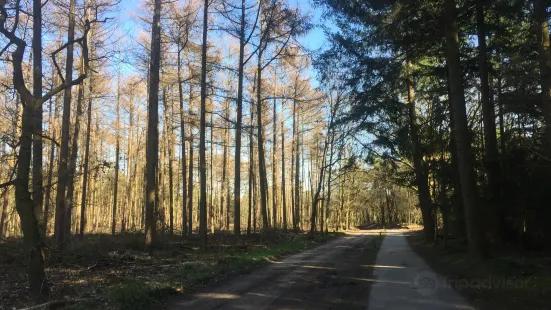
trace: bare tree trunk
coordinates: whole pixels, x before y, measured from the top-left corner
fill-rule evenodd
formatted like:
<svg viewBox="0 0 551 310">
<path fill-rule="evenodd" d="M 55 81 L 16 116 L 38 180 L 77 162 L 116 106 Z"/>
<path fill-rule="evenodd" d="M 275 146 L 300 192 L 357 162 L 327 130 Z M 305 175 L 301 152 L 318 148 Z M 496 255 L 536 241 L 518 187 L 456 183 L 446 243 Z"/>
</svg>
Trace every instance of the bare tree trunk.
<svg viewBox="0 0 551 310">
<path fill-rule="evenodd" d="M 43 149 L 42 136 L 43 110 L 42 105 L 38 105 L 34 111 L 34 124 L 32 168 L 32 184 L 33 190 L 32 199 L 34 203 L 34 211 L 39 222 L 42 214 L 43 196 L 43 176 L 42 167 L 43 163 L 42 154 Z M 33 0 L 33 36 L 32 43 L 33 65 L 33 97 L 37 99 L 42 97 L 42 11 L 41 13 L 42 5 L 41 0 Z M 45 219 L 42 216 L 42 221 Z"/>
<path fill-rule="evenodd" d="M 134 96 L 132 92 L 129 93 L 128 108 L 128 119 L 129 125 L 128 129 L 127 150 L 127 167 L 126 172 L 128 180 L 126 190 L 126 198 L 125 211 L 123 211 L 123 217 L 121 225 L 121 233 L 126 232 L 128 224 L 129 226 L 132 219 L 130 215 L 134 214 L 135 198 L 132 192 L 132 185 L 138 182 L 134 181 L 136 177 L 136 173 L 132 166 L 137 162 L 137 158 L 132 159 L 134 155 L 133 154 L 134 111 Z M 126 211 L 126 210 L 128 210 L 128 215 Z"/>
<path fill-rule="evenodd" d="M 260 184 L 260 188 L 261 208 L 263 224 L 263 229 L 268 229 L 270 226 L 268 219 L 268 206 L 267 208 L 268 195 L 267 191 L 268 191 L 264 148 L 264 133 L 262 121 L 263 117 L 262 110 L 261 87 L 261 75 L 259 70 L 257 74 L 258 78 L 257 87 L 257 118 L 258 152 L 259 170 Z"/>
<path fill-rule="evenodd" d="M 228 126 L 231 125 L 227 122 L 224 129 L 223 155 L 222 164 L 223 165 L 222 170 L 222 182 L 220 198 L 220 214 L 221 228 L 229 231 L 229 226 L 227 225 L 226 220 L 227 215 L 224 212 L 226 190 L 227 190 L 228 175 L 226 170 L 228 166 L 229 131 Z M 229 103 L 226 101 L 224 108 L 225 112 L 225 118 L 229 120 Z M 225 212 L 229 212 L 229 207 Z"/>
<path fill-rule="evenodd" d="M 177 69 L 178 81 L 178 86 L 180 109 L 180 120 L 181 150 L 182 178 L 182 235 L 184 236 L 188 233 L 187 222 L 187 212 L 186 208 L 187 198 L 187 169 L 186 156 L 185 135 L 184 106 L 184 100 L 181 69 L 181 50 L 180 41 L 178 41 Z M 190 103 L 191 106 L 191 100 Z"/>
<path fill-rule="evenodd" d="M 331 188 L 332 182 L 332 174 L 333 170 L 330 166 L 328 173 L 327 184 L 327 200 L 325 210 L 325 232 L 328 232 L 329 228 L 329 216 L 331 213 L 331 196 L 332 192 Z M 333 133 L 331 138 L 330 147 L 329 163 L 331 165 L 333 164 L 334 150 L 334 142 L 335 134 Z"/>
<path fill-rule="evenodd" d="M 458 162 L 462 193 L 464 205 L 469 250 L 473 256 L 484 257 L 486 250 L 484 244 L 484 238 L 480 225 L 481 217 L 480 217 L 482 205 L 478 196 L 471 143 L 470 132 L 469 132 L 465 102 L 463 80 L 459 52 L 459 43 L 458 30 L 456 22 L 456 5 L 455 0 L 446 0 L 444 6 L 444 15 L 447 21 L 446 34 L 446 49 L 447 61 L 449 73 L 450 97 L 455 125 L 455 130 L 454 134 L 456 139 L 458 151 Z"/>
<path fill-rule="evenodd" d="M 316 231 L 316 226 L 318 203 L 322 198 L 320 198 L 320 194 L 325 183 L 325 173 L 326 169 L 332 165 L 332 153 L 330 159 L 329 166 L 326 161 L 328 146 L 333 143 L 333 139 L 331 133 L 333 125 L 333 121 L 336 113 L 336 108 L 331 107 L 330 116 L 327 126 L 329 131 L 329 133 L 325 138 L 323 142 L 323 150 L 321 156 L 321 163 L 319 166 L 319 170 L 318 181 L 316 187 L 315 193 L 312 198 L 311 222 L 310 233 L 313 237 Z M 321 229 L 320 229 L 323 233 L 323 204 L 321 210 L 322 208 Z M 317 150 L 315 154 L 319 154 Z M 309 170 L 312 172 L 313 168 Z M 319 163 L 319 155 L 318 158 Z M 313 181 L 313 177 L 311 180 Z"/>
<path fill-rule="evenodd" d="M 253 138 L 254 124 L 254 103 L 251 103 L 251 107 L 250 111 L 251 115 L 249 134 L 249 177 L 248 184 L 249 190 L 248 194 L 249 204 L 247 232 L 247 235 L 250 235 L 251 231 L 251 220 L 255 218 L 254 209 L 254 205 L 256 202 L 256 184 L 254 170 L 254 142 Z M 256 231 L 256 220 L 254 219 L 254 231 Z"/>
<path fill-rule="evenodd" d="M 160 145 L 158 174 L 157 179 L 157 193 L 155 207 L 156 205 L 155 211 L 160 222 L 161 234 L 165 234 L 166 223 L 165 212 L 165 206 L 166 196 L 165 185 L 166 183 L 164 179 L 165 174 L 164 168 L 165 158 L 167 157 L 166 150 L 167 143 L 166 140 L 166 136 L 167 131 L 166 126 L 166 121 L 162 124 L 164 124 L 164 128 L 161 134 L 159 139 Z M 162 92 L 163 100 L 163 105 L 166 97 L 166 90 L 167 89 L 163 88 Z M 167 111 L 164 108 L 163 111 Z M 166 120 L 166 114 L 165 117 Z"/>
<path fill-rule="evenodd" d="M 193 231 L 193 160 L 194 162 L 193 155 L 194 145 L 193 128 L 190 123 L 189 130 L 190 134 L 189 147 L 189 168 L 188 191 L 188 200 L 187 204 L 188 212 L 188 223 L 189 235 L 192 235 Z M 193 114 L 193 83 L 190 83 L 190 92 L 189 111 L 189 115 L 192 116 Z"/>
<path fill-rule="evenodd" d="M 117 218 L 116 220 L 117 212 L 118 188 L 119 179 L 120 145 L 120 99 L 121 95 L 120 80 L 120 71 L 117 81 L 117 91 L 116 114 L 116 139 L 115 162 L 115 172 L 114 181 L 113 198 L 112 217 L 111 234 L 115 236 L 116 230 Z"/>
<path fill-rule="evenodd" d="M 160 19 L 162 0 L 154 0 L 154 13 L 153 17 L 151 46 L 149 91 L 148 122 L 146 160 L 146 191 L 145 195 L 146 207 L 145 232 L 146 236 L 145 245 L 149 248 L 156 242 L 156 222 L 155 213 L 157 190 L 157 181 L 159 138 L 158 126 L 159 120 L 158 110 L 159 98 L 159 92 L 161 48 L 161 26 Z"/>
<path fill-rule="evenodd" d="M 328 145 L 327 136 L 324 143 L 324 145 L 320 169 L 320 174 L 319 174 L 314 196 L 312 198 L 311 216 L 311 220 L 310 235 L 314 235 L 316 231 L 316 223 L 317 219 L 318 203 L 320 200 L 320 195 L 322 187 L 324 183 L 324 175 L 326 168 L 325 169 L 326 163 L 326 159 L 325 161 L 327 150 Z"/>
<path fill-rule="evenodd" d="M 287 229 L 287 215 L 286 192 L 286 182 L 285 177 L 286 179 L 285 168 L 285 132 L 284 121 L 285 117 L 284 108 L 284 101 L 282 101 L 281 110 L 281 119 L 280 123 L 281 129 L 281 169 L 282 203 L 282 209 L 283 215 L 282 213 L 283 219 L 282 217 L 283 225 L 283 230 L 286 231 Z"/>
<path fill-rule="evenodd" d="M 66 235 L 67 223 L 71 220 L 66 218 L 66 207 L 65 202 L 68 177 L 69 143 L 71 96 L 71 88 L 67 88 L 64 92 L 63 112 L 62 121 L 61 142 L 58 171 L 58 180 L 56 198 L 56 208 L 54 237 L 56 243 L 60 248 L 64 244 Z M 73 42 L 75 35 L 75 0 L 70 0 L 69 19 L 67 42 Z M 73 52 L 74 48 L 73 44 L 69 44 L 67 48 L 65 80 L 71 82 L 73 74 Z"/>
<path fill-rule="evenodd" d="M 265 159 L 264 142 L 263 117 L 263 112 L 262 107 L 263 103 L 262 98 L 262 73 L 263 69 L 262 64 L 263 53 L 266 43 L 262 40 L 264 31 L 269 31 L 265 29 L 263 29 L 261 20 L 260 33 L 260 39 L 258 51 L 257 68 L 256 76 L 257 80 L 256 91 L 257 122 L 258 156 L 259 168 L 260 188 L 261 208 L 263 224 L 263 229 L 270 229 L 270 226 L 268 218 L 268 189 L 266 167 Z"/>
<path fill-rule="evenodd" d="M 34 121 L 33 117 L 33 104 L 29 102 L 24 105 L 20 143 L 18 158 L 17 175 L 15 182 L 15 188 L 16 208 L 20 218 L 21 227 L 23 231 L 26 254 L 26 264 L 30 288 L 31 292 L 39 296 L 47 296 L 49 292 L 49 287 L 45 276 L 43 256 L 41 251 L 42 243 L 37 220 L 34 211 L 34 206 L 29 189 L 29 180 L 32 146 L 32 138 Z"/>
<path fill-rule="evenodd" d="M 300 205 L 299 214 L 299 226 L 302 231 L 304 229 L 305 219 L 308 219 L 303 215 L 307 214 L 307 210 L 304 209 L 308 208 L 307 202 L 308 200 L 308 192 L 304 193 L 305 186 L 304 184 L 306 180 L 306 168 L 307 170 L 306 161 L 306 156 L 304 148 L 304 144 L 299 143 L 300 157 L 302 166 L 300 172 L 302 177 L 299 183 L 300 193 L 301 197 L 299 207 Z M 303 129 L 302 125 L 304 124 L 303 120 L 303 116 L 301 114 L 301 129 L 299 129 L 297 138 L 300 142 L 301 134 L 301 130 Z"/>
<path fill-rule="evenodd" d="M 71 150 L 71 155 L 69 163 L 68 177 L 68 181 L 66 214 L 67 226 L 66 233 L 68 238 L 70 237 L 71 231 L 72 211 L 75 205 L 74 198 L 75 185 L 76 165 L 77 158 L 78 152 L 78 140 L 80 129 L 80 118 L 82 114 L 82 104 L 84 93 L 84 86 L 82 82 L 78 87 L 77 104 L 77 109 L 75 117 L 74 131 Z"/>
<path fill-rule="evenodd" d="M 272 207 L 273 227 L 276 228 L 277 226 L 277 167 L 276 163 L 277 141 L 277 98 L 276 100 L 277 92 L 277 63 L 274 72 L 274 90 L 273 113 L 273 121 L 272 144 L 272 198 Z"/>
<path fill-rule="evenodd" d="M 48 236 L 48 227 L 50 207 L 50 202 L 52 187 L 53 173 L 54 169 L 55 157 L 56 143 L 51 143 L 50 153 L 49 158 L 49 163 L 47 184 L 49 185 L 46 189 L 44 205 L 43 219 L 42 224 L 41 231 L 44 236 Z M 51 135 L 53 140 L 56 141 L 56 134 L 58 106 L 58 100 L 59 96 L 57 96 L 55 101 L 50 99 L 50 113 L 49 126 L 51 129 Z M 53 103 L 53 116 L 52 113 L 52 101 Z"/>
<path fill-rule="evenodd" d="M 93 91 L 93 84 L 92 75 L 90 75 L 89 84 L 89 93 L 87 117 L 87 126 L 84 158 L 83 177 L 81 200 L 80 228 L 79 237 L 81 239 L 83 238 L 86 225 L 86 202 L 88 186 L 89 171 L 90 143 L 91 133 L 92 111 L 92 105 L 93 101 L 92 97 Z"/>
<path fill-rule="evenodd" d="M 293 229 L 296 233 L 297 229 L 296 225 L 295 198 L 295 184 L 294 180 L 295 176 L 295 134 L 295 129 L 294 127 L 295 115 L 293 111 L 292 139 L 291 140 L 291 152 L 290 161 L 291 167 L 290 171 L 291 175 L 290 181 L 291 181 L 290 187 L 291 186 L 290 190 L 291 198 L 290 196 L 291 206 L 290 214 L 291 216 L 291 222 L 293 226 Z"/>
<path fill-rule="evenodd" d="M 294 213 L 294 218 L 293 229 L 296 231 L 300 230 L 300 158 L 299 143 L 298 120 L 299 119 L 296 95 L 296 85 L 295 87 L 295 94 L 293 102 L 293 133 L 295 156 L 295 170 L 294 193 L 295 196 L 294 201 L 295 208 Z"/>
<path fill-rule="evenodd" d="M 251 119 L 249 136 L 250 154 L 250 163 L 251 175 L 249 180 L 252 184 L 252 210 L 250 210 L 252 214 L 253 220 L 253 231 L 256 232 L 257 230 L 257 223 L 258 215 L 257 217 L 258 197 L 258 192 L 257 176 L 256 171 L 258 170 L 258 166 L 254 156 L 255 151 L 254 148 L 254 140 L 253 136 L 254 126 L 254 115 L 255 105 L 254 101 L 251 101 Z"/>
<path fill-rule="evenodd" d="M 240 42 L 239 49 L 239 56 L 237 105 L 236 126 L 234 168 L 234 228 L 234 235 L 239 236 L 241 232 L 240 224 L 241 218 L 241 202 L 240 198 L 241 192 L 241 143 L 242 139 L 243 95 L 244 61 L 245 35 L 245 29 L 246 5 L 245 0 L 241 0 L 241 17 L 239 37 Z"/>
<path fill-rule="evenodd" d="M 173 138 L 173 116 L 172 112 L 173 108 L 172 103 L 169 108 L 168 100 L 166 94 L 166 90 L 163 90 L 163 99 L 165 113 L 166 133 L 165 132 L 166 137 L 165 141 L 167 142 L 166 145 L 168 163 L 169 191 L 169 234 L 172 235 L 174 234 L 174 195 L 173 164 L 174 159 L 173 156 L 174 153 L 173 150 L 174 143 Z"/>
<path fill-rule="evenodd" d="M 336 136 L 335 129 L 330 126 L 329 130 L 330 136 L 329 158 L 329 162 L 327 184 L 327 196 L 325 219 L 325 232 L 328 232 L 329 217 L 331 209 L 331 197 L 332 189 L 331 187 L 332 183 L 332 179 L 333 165 L 335 137 Z M 337 112 L 335 107 L 335 116 Z"/>
<path fill-rule="evenodd" d="M 340 226 L 341 227 L 344 229 L 344 224 L 343 218 L 345 202 L 344 185 L 345 181 L 344 178 L 341 182 L 340 195 L 340 211 L 338 217 L 337 227 L 337 231 L 339 231 Z"/>
<path fill-rule="evenodd" d="M 210 123 L 210 170 L 209 168 L 210 174 L 210 204 L 209 202 L 210 208 L 209 214 L 210 218 L 210 226 L 211 234 L 215 232 L 214 217 L 214 213 L 213 194 L 214 190 L 213 183 L 214 185 L 213 178 L 213 172 L 214 168 L 213 163 L 213 156 L 214 134 L 213 136 L 214 131 L 213 116 L 212 110 L 213 110 L 212 106 L 212 102 L 211 101 Z"/>
<path fill-rule="evenodd" d="M 9 187 L 5 187 L 0 197 L 1 203 L 2 203 L 2 207 L 0 213 L 0 238 L 3 238 L 5 235 L 5 222 L 8 204 L 9 202 L 8 194 L 9 190 Z"/>
<path fill-rule="evenodd" d="M 206 148 L 206 121 L 207 73 L 207 53 L 208 13 L 209 0 L 204 0 L 203 25 L 202 51 L 201 70 L 201 91 L 200 114 L 200 133 L 199 156 L 200 188 L 200 204 L 199 209 L 200 213 L 199 228 L 200 241 L 201 245 L 201 250 L 205 251 L 207 247 L 207 193 L 206 164 L 206 156 L 205 152 Z"/>
</svg>

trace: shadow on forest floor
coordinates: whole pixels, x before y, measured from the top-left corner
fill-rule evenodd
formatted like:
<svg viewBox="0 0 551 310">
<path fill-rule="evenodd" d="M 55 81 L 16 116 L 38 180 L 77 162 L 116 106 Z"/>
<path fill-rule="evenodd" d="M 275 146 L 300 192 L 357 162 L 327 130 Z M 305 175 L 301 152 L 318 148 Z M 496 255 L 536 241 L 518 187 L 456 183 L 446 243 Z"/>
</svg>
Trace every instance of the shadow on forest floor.
<svg viewBox="0 0 551 310">
<path fill-rule="evenodd" d="M 502 310 L 521 310 L 550 309 L 551 301 L 551 257 L 548 253 L 540 252 L 522 251 L 508 247 L 494 245 L 490 250 L 491 257 L 485 261 L 476 261 L 469 256 L 466 242 L 462 239 L 449 239 L 446 246 L 441 240 L 436 244 L 424 242 L 422 231 L 415 231 L 407 234 L 407 238 L 414 251 L 422 257 L 437 272 L 445 277 L 447 282 L 470 302 L 476 309 L 483 310 L 497 309 Z"/>
<path fill-rule="evenodd" d="M 151 254 L 144 251 L 144 234 L 100 235 L 87 235 L 83 240 L 73 239 L 64 250 L 48 249 L 44 250 L 47 277 L 51 287 L 51 300 L 68 299 L 87 299 L 84 303 L 75 304 L 75 309 L 146 309 L 152 304 L 170 295 L 177 294 L 225 277 L 245 272 L 260 264 L 276 259 L 281 256 L 314 247 L 339 235 L 334 233 L 318 235 L 313 238 L 306 235 L 279 231 L 272 231 L 266 234 L 243 235 L 238 242 L 233 234 L 219 232 L 208 235 L 209 249 L 205 252 L 199 251 L 199 237 L 195 234 L 187 237 L 163 235 L 159 237 L 159 241 Z M 11 239 L 0 243 L 0 309 L 27 306 L 34 304 L 34 298 L 28 294 L 22 239 Z"/>
</svg>

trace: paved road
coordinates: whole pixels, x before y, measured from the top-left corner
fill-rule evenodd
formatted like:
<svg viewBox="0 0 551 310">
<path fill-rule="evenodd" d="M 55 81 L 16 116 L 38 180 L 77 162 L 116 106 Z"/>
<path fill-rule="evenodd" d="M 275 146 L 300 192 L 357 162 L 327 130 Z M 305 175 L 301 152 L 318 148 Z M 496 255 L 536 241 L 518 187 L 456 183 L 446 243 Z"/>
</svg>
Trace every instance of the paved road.
<svg viewBox="0 0 551 310">
<path fill-rule="evenodd" d="M 371 289 L 369 305 L 370 310 L 390 309 L 395 310 L 406 310 L 421 309 L 425 310 L 474 309 L 458 293 L 454 291 L 445 278 L 436 275 L 430 268 L 411 248 L 402 232 L 398 231 L 388 232 L 378 254 L 373 274 L 375 281 Z"/>
<path fill-rule="evenodd" d="M 169 309 L 249 309 L 253 310 L 270 309 L 366 309 L 369 297 L 368 291 L 371 284 L 368 280 L 369 270 L 364 264 L 369 254 L 373 255 L 372 236 L 366 231 L 353 232 L 314 249 L 295 255 L 265 267 L 257 272 L 237 278 L 222 286 L 210 290 L 206 289 L 187 300 L 181 300 L 172 305 Z"/>
<path fill-rule="evenodd" d="M 258 271 L 238 278 L 218 287 L 206 288 L 194 295 L 173 303 L 169 309 L 192 309 L 196 310 L 215 309 L 248 309 L 252 310 L 271 309 L 344 309 L 348 310 L 361 309 L 387 309 L 398 310 L 421 309 L 433 310 L 440 309 L 474 309 L 450 287 L 443 285 L 444 280 L 436 276 L 418 255 L 412 251 L 401 231 L 390 231 L 384 240 L 374 265 L 369 265 L 369 256 L 373 257 L 373 240 L 379 240 L 379 233 L 375 231 L 356 231 L 314 249 L 287 258 L 269 265 Z M 370 277 L 370 268 L 374 269 Z"/>
</svg>

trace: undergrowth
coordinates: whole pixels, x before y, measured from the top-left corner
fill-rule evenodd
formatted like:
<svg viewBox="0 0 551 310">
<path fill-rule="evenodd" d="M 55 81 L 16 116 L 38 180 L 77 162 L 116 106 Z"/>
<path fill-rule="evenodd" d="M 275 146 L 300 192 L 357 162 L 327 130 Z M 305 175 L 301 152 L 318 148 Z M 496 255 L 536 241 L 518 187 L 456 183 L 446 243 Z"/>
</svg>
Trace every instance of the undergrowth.
<svg viewBox="0 0 551 310">
<path fill-rule="evenodd" d="M 113 236 L 103 235 L 86 236 L 83 240 L 73 240 L 64 250 L 46 249 L 45 256 L 48 279 L 51 284 L 52 299 L 84 299 L 78 303 L 65 308 L 70 309 L 147 309 L 171 295 L 190 292 L 197 287 L 228 276 L 245 272 L 261 264 L 266 264 L 284 255 L 299 252 L 319 245 L 339 235 L 334 233 L 316 235 L 313 239 L 305 234 L 288 233 L 273 231 L 267 234 L 253 234 L 249 236 L 242 236 L 238 241 L 232 234 L 220 233 L 209 235 L 209 249 L 204 252 L 199 251 L 199 242 L 197 234 L 183 239 L 181 236 L 162 236 L 152 252 L 144 252 L 143 235 L 131 234 Z M 9 251 L 0 251 L 0 310 L 4 305 L 9 308 L 33 305 L 33 297 L 27 294 L 23 253 L 20 249 L 20 240 L 14 240 L 0 245 L 0 247 Z"/>
</svg>

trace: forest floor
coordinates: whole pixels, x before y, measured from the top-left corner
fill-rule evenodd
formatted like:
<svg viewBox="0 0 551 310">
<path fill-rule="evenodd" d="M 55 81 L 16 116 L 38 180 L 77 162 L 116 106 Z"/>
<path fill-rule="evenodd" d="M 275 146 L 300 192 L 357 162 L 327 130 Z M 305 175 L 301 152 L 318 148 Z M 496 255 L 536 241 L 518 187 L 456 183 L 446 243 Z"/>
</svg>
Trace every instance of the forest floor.
<svg viewBox="0 0 551 310">
<path fill-rule="evenodd" d="M 45 249 L 46 271 L 51 288 L 51 300 L 78 302 L 65 308 L 70 309 L 147 309 L 153 307 L 163 307 L 163 301 L 174 295 L 188 295 L 207 283 L 210 285 L 222 279 L 243 274 L 263 264 L 268 264 L 285 255 L 299 252 L 319 246 L 342 234 L 338 233 L 320 234 L 311 239 L 305 234 L 272 232 L 268 234 L 254 234 L 242 237 L 238 243 L 232 234 L 218 233 L 208 236 L 209 247 L 207 252 L 199 251 L 199 240 L 197 235 L 185 238 L 178 236 L 162 236 L 151 254 L 143 251 L 143 235 L 129 234 L 112 236 L 108 235 L 88 235 L 82 240 L 75 239 L 62 251 Z M 11 309 L 34 305 L 34 298 L 28 294 L 22 241 L 14 239 L 0 242 L 0 309 Z"/>
<path fill-rule="evenodd" d="M 469 301 L 478 310 L 508 310 L 525 310 L 549 309 L 551 302 L 551 257 L 549 253 L 535 252 L 520 252 L 516 249 L 507 248 L 491 249 L 491 258 L 483 262 L 473 260 L 468 256 L 466 244 L 462 240 L 453 239 L 448 241 L 448 245 L 445 248 L 441 239 L 437 245 L 428 244 L 423 241 L 422 231 L 416 231 L 408 234 L 407 238 L 413 250 L 423 258 L 434 271 L 445 277 L 446 285 L 453 288 Z"/>
</svg>

